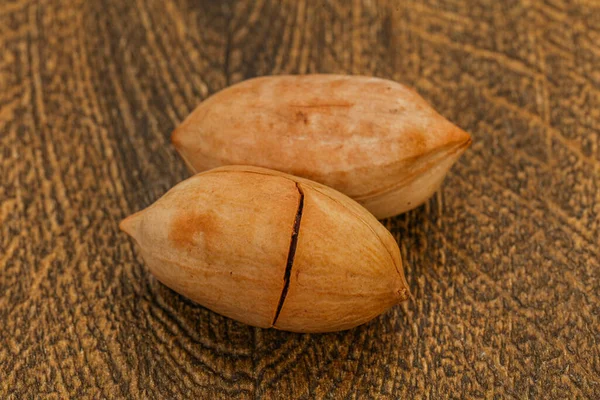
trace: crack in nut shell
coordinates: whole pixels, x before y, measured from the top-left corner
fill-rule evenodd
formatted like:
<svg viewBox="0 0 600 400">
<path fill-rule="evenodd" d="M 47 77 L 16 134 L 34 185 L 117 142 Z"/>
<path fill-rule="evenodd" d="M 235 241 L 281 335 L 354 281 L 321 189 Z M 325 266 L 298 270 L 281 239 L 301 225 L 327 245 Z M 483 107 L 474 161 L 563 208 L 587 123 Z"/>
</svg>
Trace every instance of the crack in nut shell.
<svg viewBox="0 0 600 400">
<path fill-rule="evenodd" d="M 269 327 L 298 332 L 323 332 L 347 329 L 366 322 L 408 297 L 408 288 L 404 278 L 399 250 L 394 238 L 366 209 L 344 195 L 320 184 L 275 171 L 247 166 L 232 166 L 220 168 L 196 175 L 180 183 L 148 208 L 125 219 L 119 226 L 134 238 L 149 269 L 161 282 L 183 295 L 216 312 L 254 326 Z M 296 245 L 293 250 L 290 241 Z"/>
</svg>

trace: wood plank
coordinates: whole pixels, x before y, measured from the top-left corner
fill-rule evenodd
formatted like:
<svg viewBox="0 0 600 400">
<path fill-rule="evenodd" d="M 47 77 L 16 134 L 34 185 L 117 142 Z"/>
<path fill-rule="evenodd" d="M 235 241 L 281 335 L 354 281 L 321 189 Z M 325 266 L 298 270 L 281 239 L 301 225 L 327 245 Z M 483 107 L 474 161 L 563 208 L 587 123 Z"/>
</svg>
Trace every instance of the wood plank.
<svg viewBox="0 0 600 400">
<path fill-rule="evenodd" d="M 10 0 L 0 5 L 0 209 L 0 398 L 416 398 L 600 398 L 600 110 L 600 9 L 594 1 L 538 0 L 523 1 L 357 0 L 157 1 Z M 170 133 L 202 99 L 231 84 L 259 75 L 314 72 L 376 75 L 414 86 L 439 112 L 472 134 L 475 142 L 451 172 L 440 191 L 425 206 L 384 222 L 399 242 L 414 299 L 363 326 L 336 334 L 304 335 L 248 327 L 215 314 L 167 289 L 149 274 L 132 242 L 117 227 L 121 218 L 152 203 L 188 173 L 170 144 Z"/>
</svg>

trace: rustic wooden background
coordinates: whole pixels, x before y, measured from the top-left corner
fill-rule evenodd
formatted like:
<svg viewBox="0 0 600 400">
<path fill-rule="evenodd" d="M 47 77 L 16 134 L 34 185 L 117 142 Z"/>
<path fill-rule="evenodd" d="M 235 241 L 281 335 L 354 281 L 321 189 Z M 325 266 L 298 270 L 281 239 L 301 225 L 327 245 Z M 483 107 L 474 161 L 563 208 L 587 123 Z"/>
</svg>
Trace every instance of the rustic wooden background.
<svg viewBox="0 0 600 400">
<path fill-rule="evenodd" d="M 0 15 L 0 399 L 59 398 L 432 398 L 600 398 L 600 2 L 579 0 L 276 1 L 110 0 L 1 0 Z M 171 186 L 189 175 L 169 142 L 170 132 L 202 99 L 234 82 L 260 74 L 328 72 L 376 75 L 412 85 L 444 115 L 473 134 L 474 144 L 452 171 L 441 190 L 429 203 L 403 216 L 385 221 L 400 243 L 414 300 L 355 330 L 334 334 L 304 335 L 251 328 L 215 314 L 175 294 L 150 276 L 131 240 L 116 227 L 121 218 L 152 203 Z"/>
</svg>

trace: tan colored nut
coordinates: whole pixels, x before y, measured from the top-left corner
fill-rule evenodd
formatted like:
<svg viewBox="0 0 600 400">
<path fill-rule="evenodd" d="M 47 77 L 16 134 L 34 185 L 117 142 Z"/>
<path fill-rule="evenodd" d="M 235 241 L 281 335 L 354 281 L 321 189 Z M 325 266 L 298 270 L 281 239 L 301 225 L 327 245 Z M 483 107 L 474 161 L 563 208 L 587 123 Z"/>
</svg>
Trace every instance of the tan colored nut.
<svg viewBox="0 0 600 400">
<path fill-rule="evenodd" d="M 323 332 L 347 329 L 368 321 L 409 296 L 398 247 L 392 235 L 366 210 L 351 199 L 332 189 L 311 181 L 263 168 L 237 166 L 219 168 L 193 176 L 177 185 L 150 207 L 123 220 L 120 227 L 135 239 L 151 272 L 168 287 L 218 313 L 251 325 L 300 332 Z"/>
<path fill-rule="evenodd" d="M 396 82 L 370 77 L 334 75 L 305 75 L 301 76 L 274 76 L 251 79 L 232 86 L 212 96 L 199 105 L 172 135 L 172 142 L 194 173 L 225 165 L 253 165 L 277 170 L 323 183 L 353 198 L 380 219 L 407 211 L 423 203 L 437 190 L 449 169 L 471 143 L 471 136 L 440 115 L 416 92 Z"/>
</svg>

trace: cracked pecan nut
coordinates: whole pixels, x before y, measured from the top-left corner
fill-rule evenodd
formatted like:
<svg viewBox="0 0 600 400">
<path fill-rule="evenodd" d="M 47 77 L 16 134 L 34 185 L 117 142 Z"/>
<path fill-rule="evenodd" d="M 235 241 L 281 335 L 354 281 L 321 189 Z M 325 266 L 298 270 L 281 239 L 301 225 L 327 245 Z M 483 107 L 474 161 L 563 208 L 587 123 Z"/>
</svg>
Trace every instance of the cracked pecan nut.
<svg viewBox="0 0 600 400">
<path fill-rule="evenodd" d="M 192 172 L 200 172 L 224 165 L 253 165 L 277 170 L 316 181 L 342 192 L 360 203 L 380 219 L 405 212 L 425 202 L 439 187 L 450 168 L 471 143 L 471 136 L 441 116 L 416 92 L 396 82 L 372 77 L 335 75 L 263 76 L 238 83 L 215 94 L 200 104 L 172 134 L 172 142 Z"/>
<path fill-rule="evenodd" d="M 323 332 L 347 329 L 368 321 L 409 296 L 408 288 L 404 277 L 399 249 L 392 235 L 365 209 L 345 195 L 315 182 L 267 169 L 242 166 L 232 166 L 214 169 L 194 176 L 178 184 L 152 205 L 122 221 L 120 227 L 134 238 L 149 269 L 164 284 L 183 295 L 220 314 L 254 326 L 300 332 Z"/>
</svg>

